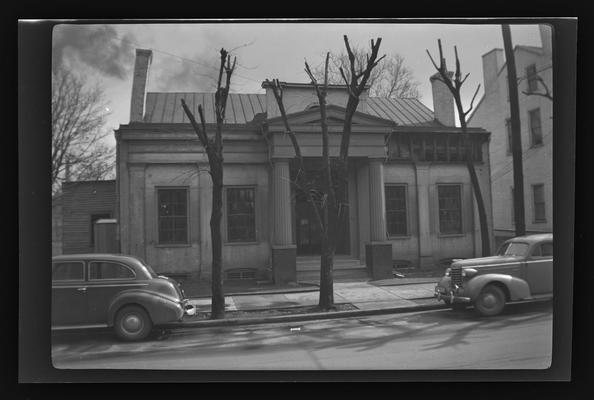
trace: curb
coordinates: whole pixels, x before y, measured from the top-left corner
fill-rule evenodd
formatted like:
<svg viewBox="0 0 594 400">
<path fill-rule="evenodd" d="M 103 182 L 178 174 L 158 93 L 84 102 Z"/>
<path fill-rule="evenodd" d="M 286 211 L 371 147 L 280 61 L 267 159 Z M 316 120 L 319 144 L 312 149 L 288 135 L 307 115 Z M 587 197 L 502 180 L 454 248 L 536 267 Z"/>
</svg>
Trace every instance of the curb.
<svg viewBox="0 0 594 400">
<path fill-rule="evenodd" d="M 301 293 L 319 291 L 319 287 L 314 287 L 307 289 L 305 288 L 293 290 L 278 290 L 264 291 L 266 290 L 260 291 L 246 292 L 224 293 L 224 297 L 231 296 L 229 297 L 236 296 L 261 295 L 265 295 L 295 293 Z M 191 300 L 194 299 L 203 299 L 213 297 L 210 295 L 202 295 L 198 296 L 186 297 Z"/>
<path fill-rule="evenodd" d="M 428 311 L 444 309 L 448 309 L 449 305 L 441 304 L 421 305 L 393 308 L 365 310 L 343 311 L 323 313 L 298 314 L 267 317 L 241 318 L 234 318 L 218 320 L 213 320 L 191 321 L 165 325 L 162 327 L 171 328 L 199 328 L 229 326 L 249 325 L 260 324 L 289 322 L 319 320 L 345 318 L 363 316 L 389 314 L 403 313 L 419 311 Z"/>
</svg>

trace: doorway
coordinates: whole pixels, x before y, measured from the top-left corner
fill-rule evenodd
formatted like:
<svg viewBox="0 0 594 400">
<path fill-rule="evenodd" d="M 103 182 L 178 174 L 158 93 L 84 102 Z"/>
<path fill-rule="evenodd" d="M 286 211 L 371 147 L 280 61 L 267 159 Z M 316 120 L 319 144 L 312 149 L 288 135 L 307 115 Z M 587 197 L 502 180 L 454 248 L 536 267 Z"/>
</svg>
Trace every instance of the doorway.
<svg viewBox="0 0 594 400">
<path fill-rule="evenodd" d="M 295 234 L 297 255 L 317 255 L 321 254 L 321 245 L 322 233 L 314 211 L 311 205 L 308 201 L 305 192 L 301 189 L 295 188 L 294 192 L 295 206 Z M 343 217 L 343 228 L 337 241 L 336 254 L 350 254 L 349 215 L 348 208 L 345 208 L 346 211 L 342 213 Z M 313 181 L 313 187 L 317 188 L 321 187 L 322 181 L 322 176 L 321 169 L 316 169 L 312 168 L 308 170 L 308 178 Z"/>
</svg>

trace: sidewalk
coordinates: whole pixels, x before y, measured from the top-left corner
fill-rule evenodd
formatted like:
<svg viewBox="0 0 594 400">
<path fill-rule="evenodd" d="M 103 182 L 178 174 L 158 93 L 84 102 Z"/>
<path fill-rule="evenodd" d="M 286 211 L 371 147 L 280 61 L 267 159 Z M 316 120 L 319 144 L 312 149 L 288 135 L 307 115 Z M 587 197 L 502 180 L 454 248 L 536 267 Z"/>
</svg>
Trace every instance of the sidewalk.
<svg viewBox="0 0 594 400">
<path fill-rule="evenodd" d="M 445 308 L 445 305 L 434 298 L 434 288 L 440 277 L 431 276 L 411 278 L 396 278 L 376 281 L 366 280 L 346 280 L 334 282 L 334 302 L 336 310 L 325 312 L 317 310 L 319 298 L 319 287 L 312 283 L 299 283 L 288 286 L 284 286 L 244 284 L 243 288 L 238 284 L 233 285 L 226 282 L 225 289 L 226 317 L 222 320 L 210 320 L 211 303 L 210 292 L 205 286 L 201 287 L 195 281 L 193 286 L 186 282 L 182 284 L 190 301 L 197 309 L 196 316 L 185 317 L 183 326 L 213 326 L 295 321 L 355 316 Z"/>
</svg>

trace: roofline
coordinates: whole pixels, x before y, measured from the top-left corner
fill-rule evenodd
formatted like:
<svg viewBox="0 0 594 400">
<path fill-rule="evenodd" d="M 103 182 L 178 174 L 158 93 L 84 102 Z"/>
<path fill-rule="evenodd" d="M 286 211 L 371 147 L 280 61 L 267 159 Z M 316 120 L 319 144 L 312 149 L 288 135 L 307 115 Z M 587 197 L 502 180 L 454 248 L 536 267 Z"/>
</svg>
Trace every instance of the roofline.
<svg viewBox="0 0 594 400">
<path fill-rule="evenodd" d="M 311 83 L 293 82 L 288 82 L 280 81 L 280 86 L 290 88 L 313 88 L 315 84 Z M 348 86 L 343 84 L 328 84 L 326 87 L 336 89 L 348 89 Z M 267 81 L 263 81 L 261 87 L 264 88 L 271 87 L 272 83 Z M 366 85 L 364 89 L 369 89 L 371 85 Z"/>
<path fill-rule="evenodd" d="M 115 183 L 116 181 L 115 179 L 112 179 L 108 180 L 84 180 L 72 181 L 62 182 L 62 185 L 68 185 L 86 183 Z"/>
<path fill-rule="evenodd" d="M 396 126 L 398 125 L 395 121 L 388 119 L 383 118 L 360 111 L 355 111 L 354 116 L 360 116 L 367 119 L 374 120 L 385 123 L 387 127 L 388 126 Z M 300 111 L 290 114 L 287 114 L 287 118 L 292 117 L 297 117 L 313 113 L 313 112 L 317 113 L 319 112 L 315 110 L 310 109 L 306 110 Z M 263 120 L 268 124 L 272 124 L 283 121 L 283 116 L 278 116 L 269 119 Z M 345 111 L 347 108 L 333 104 L 329 104 L 326 106 L 326 110 L 331 109 L 335 109 L 341 111 Z"/>
</svg>

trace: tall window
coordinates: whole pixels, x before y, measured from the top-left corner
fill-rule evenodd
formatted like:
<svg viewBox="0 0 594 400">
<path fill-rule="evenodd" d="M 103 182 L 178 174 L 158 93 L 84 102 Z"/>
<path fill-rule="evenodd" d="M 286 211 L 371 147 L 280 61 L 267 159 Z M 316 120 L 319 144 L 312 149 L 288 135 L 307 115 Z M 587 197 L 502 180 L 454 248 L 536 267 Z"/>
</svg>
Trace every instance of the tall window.
<svg viewBox="0 0 594 400">
<path fill-rule="evenodd" d="M 537 74 L 536 65 L 535 64 L 531 64 L 526 68 L 527 88 L 527 92 L 529 93 L 536 92 L 538 89 L 538 78 Z"/>
<path fill-rule="evenodd" d="M 531 136 L 531 141 L 533 146 L 541 145 L 543 141 L 542 135 L 541 122 L 540 109 L 538 108 L 533 110 L 529 111 L 529 116 Z"/>
<path fill-rule="evenodd" d="M 461 194 L 460 185 L 438 185 L 439 217 L 439 226 L 441 234 L 458 234 L 462 233 L 461 202 Z"/>
<path fill-rule="evenodd" d="M 227 188 L 226 194 L 227 212 L 227 242 L 252 242 L 256 241 L 255 217 L 255 188 Z"/>
<path fill-rule="evenodd" d="M 388 185 L 385 187 L 386 207 L 386 216 L 388 232 L 389 236 L 403 236 L 407 235 L 407 219 L 406 196 L 406 185 Z"/>
<path fill-rule="evenodd" d="M 534 222 L 546 222 L 545 200 L 544 191 L 544 184 L 538 184 L 532 186 L 533 192 L 534 218 Z"/>
<path fill-rule="evenodd" d="M 505 121 L 506 128 L 507 142 L 507 154 L 511 154 L 512 152 L 512 148 L 513 142 L 511 124 L 511 119 L 507 118 Z"/>
<path fill-rule="evenodd" d="M 158 240 L 159 244 L 188 244 L 188 214 L 187 189 L 183 188 L 168 189 L 158 189 Z"/>
</svg>

